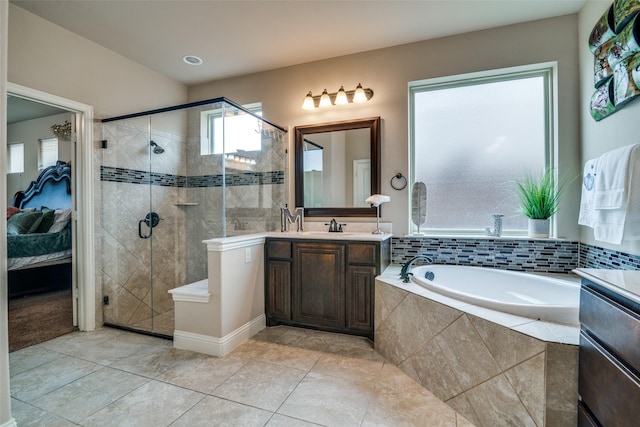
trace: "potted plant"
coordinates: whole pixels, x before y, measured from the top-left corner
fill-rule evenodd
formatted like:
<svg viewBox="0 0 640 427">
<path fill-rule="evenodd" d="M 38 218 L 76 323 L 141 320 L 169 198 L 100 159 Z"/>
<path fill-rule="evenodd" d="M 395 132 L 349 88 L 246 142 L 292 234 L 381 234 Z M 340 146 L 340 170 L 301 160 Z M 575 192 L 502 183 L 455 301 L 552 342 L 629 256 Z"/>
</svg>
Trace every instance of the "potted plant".
<svg viewBox="0 0 640 427">
<path fill-rule="evenodd" d="M 554 169 L 546 168 L 542 173 L 539 178 L 533 177 L 530 173 L 526 173 L 522 181 L 516 181 L 520 204 L 519 208 L 521 213 L 529 218 L 529 223 L 528 232 L 530 237 L 543 238 L 549 237 L 550 218 L 559 210 L 559 201 L 567 182 L 557 185 Z"/>
</svg>

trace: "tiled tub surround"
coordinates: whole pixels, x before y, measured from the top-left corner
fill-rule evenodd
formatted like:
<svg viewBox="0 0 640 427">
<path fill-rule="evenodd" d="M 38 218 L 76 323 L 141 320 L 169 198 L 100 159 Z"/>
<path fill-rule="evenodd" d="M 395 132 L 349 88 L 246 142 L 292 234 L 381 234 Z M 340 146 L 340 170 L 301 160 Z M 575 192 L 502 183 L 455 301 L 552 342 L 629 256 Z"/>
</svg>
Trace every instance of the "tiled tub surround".
<svg viewBox="0 0 640 427">
<path fill-rule="evenodd" d="M 375 346 L 377 351 L 461 414 L 479 426 L 511 425 L 544 427 L 577 425 L 577 396 L 578 327 L 549 323 L 493 311 L 454 300 L 431 292 L 413 283 L 403 284 L 398 277 L 399 268 L 392 267 L 376 280 L 375 319 Z"/>
</svg>

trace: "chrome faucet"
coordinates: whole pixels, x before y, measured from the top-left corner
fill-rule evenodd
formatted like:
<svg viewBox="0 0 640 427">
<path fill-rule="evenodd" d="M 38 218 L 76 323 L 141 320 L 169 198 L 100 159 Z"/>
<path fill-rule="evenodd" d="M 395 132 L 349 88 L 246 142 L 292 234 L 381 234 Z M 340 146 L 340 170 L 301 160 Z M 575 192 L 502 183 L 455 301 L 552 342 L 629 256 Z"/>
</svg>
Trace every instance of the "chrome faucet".
<svg viewBox="0 0 640 427">
<path fill-rule="evenodd" d="M 281 208 L 281 231 L 284 232 L 289 231 L 289 225 L 295 223 L 298 225 L 296 231 L 300 232 L 304 230 L 304 208 L 298 206 L 295 210 L 295 213 L 291 213 L 288 207 L 284 207 L 286 208 Z"/>
<path fill-rule="evenodd" d="M 410 276 L 414 275 L 409 271 L 413 263 L 420 259 L 425 260 L 429 264 L 433 263 L 433 259 L 425 255 L 419 255 L 414 257 L 404 264 L 402 266 L 400 277 L 404 283 L 409 283 L 411 280 Z"/>
<path fill-rule="evenodd" d="M 489 227 L 486 227 L 486 234 L 487 236 L 491 236 L 500 237 L 502 232 L 502 218 L 505 216 L 502 214 L 493 214 L 494 222 L 494 227 L 492 231 Z"/>
</svg>

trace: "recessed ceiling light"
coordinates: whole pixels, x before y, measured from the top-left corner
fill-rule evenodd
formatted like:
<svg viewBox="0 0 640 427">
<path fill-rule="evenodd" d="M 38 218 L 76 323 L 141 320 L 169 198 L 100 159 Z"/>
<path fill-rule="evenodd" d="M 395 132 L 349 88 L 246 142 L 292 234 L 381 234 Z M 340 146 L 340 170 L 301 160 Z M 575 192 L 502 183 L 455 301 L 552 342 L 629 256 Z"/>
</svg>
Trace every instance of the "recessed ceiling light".
<svg viewBox="0 0 640 427">
<path fill-rule="evenodd" d="M 190 65 L 201 65 L 203 62 L 204 61 L 200 58 L 196 56 L 191 55 L 187 55 L 182 58 L 184 62 Z"/>
</svg>

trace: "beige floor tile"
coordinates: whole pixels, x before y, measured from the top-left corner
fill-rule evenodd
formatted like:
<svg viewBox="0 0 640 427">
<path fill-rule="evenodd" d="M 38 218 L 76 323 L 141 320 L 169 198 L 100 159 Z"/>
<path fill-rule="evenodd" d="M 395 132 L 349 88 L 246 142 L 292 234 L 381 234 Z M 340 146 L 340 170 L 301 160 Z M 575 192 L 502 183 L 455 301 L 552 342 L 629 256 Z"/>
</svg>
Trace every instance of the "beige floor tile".
<svg viewBox="0 0 640 427">
<path fill-rule="evenodd" d="M 50 350 L 38 345 L 29 347 L 10 353 L 9 357 L 10 373 L 11 377 L 56 359 L 63 357 L 63 354 Z"/>
<path fill-rule="evenodd" d="M 171 426 L 223 425 L 289 427 L 384 425 L 392 427 L 405 426 L 470 427 L 469 423 L 396 367 L 383 359 L 373 348 L 372 342 L 365 338 L 283 326 L 266 329 L 225 357 L 219 358 L 173 349 L 171 342 L 163 339 L 107 328 L 88 333 L 74 333 L 11 354 L 12 395 L 29 403 L 14 400 L 14 415 L 20 426 L 69 426 L 73 420 L 84 426 Z"/>
<path fill-rule="evenodd" d="M 66 356 L 50 361 L 35 368 L 17 375 L 11 379 L 11 391 L 12 397 L 26 402 L 30 402 L 54 390 L 64 386 L 101 368 L 100 365 L 82 360 L 73 358 Z"/>
<path fill-rule="evenodd" d="M 103 426 L 108 427 L 116 426 L 121 427 L 129 426 L 134 427 L 157 427 L 168 426 L 202 399 L 205 395 L 168 384 L 152 380 L 113 403 L 104 408 L 83 421 L 82 425 L 97 427 Z"/>
<path fill-rule="evenodd" d="M 340 356 L 332 354 L 324 354 L 317 362 L 311 372 L 352 380 L 370 382 L 378 380 L 384 363 L 383 361 L 378 361 Z"/>
<path fill-rule="evenodd" d="M 316 363 L 322 354 L 316 351 L 281 344 L 263 343 L 263 346 L 254 358 L 256 360 L 294 368 L 306 371 L 310 370 Z M 259 343 L 257 341 L 254 345 Z"/>
<path fill-rule="evenodd" d="M 243 359 L 234 355 L 229 355 L 223 358 L 206 357 L 185 361 L 172 368 L 157 378 L 158 380 L 196 391 L 208 394 L 242 368 L 247 362 Z"/>
<path fill-rule="evenodd" d="M 151 378 L 156 378 L 160 376 L 170 369 L 185 361 L 192 359 L 201 359 L 202 355 L 191 351 L 176 349 L 165 344 L 171 341 L 161 342 L 162 345 L 143 349 L 129 356 L 120 359 L 109 366 L 113 368 L 144 376 Z"/>
<path fill-rule="evenodd" d="M 376 387 L 374 396 L 369 403 L 368 408 L 363 420 L 362 426 L 410 426 L 449 427 L 456 427 L 456 412 L 429 392 L 424 390 L 418 393 L 411 393 L 384 385 Z"/>
<path fill-rule="evenodd" d="M 270 421 L 266 425 L 266 427 L 317 427 L 321 426 L 321 425 L 302 420 L 297 419 L 285 416 L 278 414 L 274 414 Z"/>
<path fill-rule="evenodd" d="M 295 368 L 307 371 L 311 369 L 319 358 L 322 353 L 315 351 L 284 344 L 275 343 L 259 340 L 251 339 L 235 349 L 231 354 L 246 360 L 255 360 Z"/>
<path fill-rule="evenodd" d="M 170 427 L 208 427 L 212 426 L 221 427 L 229 427 L 233 426 L 242 427 L 262 427 L 267 423 L 273 414 L 272 412 L 221 399 L 211 396 L 207 396 L 173 423 Z"/>
<path fill-rule="evenodd" d="M 69 427 L 77 425 L 26 403 L 21 402 L 12 398 L 11 403 L 12 415 L 19 427 L 40 427 L 44 426 L 49 427 Z"/>
<path fill-rule="evenodd" d="M 276 411 L 303 378 L 306 372 L 301 370 L 262 362 L 250 361 L 224 383 L 215 389 L 212 394 L 219 397 L 271 411 Z"/>
<path fill-rule="evenodd" d="M 77 423 L 84 419 L 149 381 L 147 378 L 142 377 L 117 370 L 105 367 L 41 397 L 33 401 L 34 405 L 61 417 Z M 109 387 L 104 386 L 109 383 Z"/>
<path fill-rule="evenodd" d="M 45 348 L 78 358 L 104 365 L 108 365 L 114 362 L 151 346 L 156 346 L 163 341 L 149 336 L 122 331 L 111 328 L 100 328 L 95 331 L 89 332 L 75 332 L 41 344 Z M 166 345 L 171 345 L 170 341 L 166 340 Z"/>
<path fill-rule="evenodd" d="M 353 426 L 359 426 L 363 418 L 370 400 L 374 394 L 374 385 L 364 382 L 352 381 L 310 372 L 300 384 L 287 399 L 277 412 L 281 414 L 317 423 L 322 425 L 346 427 Z"/>
</svg>

